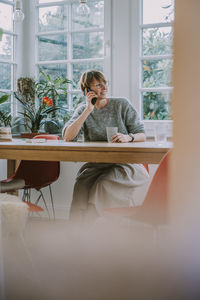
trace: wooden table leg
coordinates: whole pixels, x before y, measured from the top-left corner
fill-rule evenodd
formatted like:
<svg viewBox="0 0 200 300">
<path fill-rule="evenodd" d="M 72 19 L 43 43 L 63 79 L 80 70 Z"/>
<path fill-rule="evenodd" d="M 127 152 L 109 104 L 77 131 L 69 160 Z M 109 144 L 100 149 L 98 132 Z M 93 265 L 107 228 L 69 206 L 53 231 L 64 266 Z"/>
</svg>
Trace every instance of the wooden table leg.
<svg viewBox="0 0 200 300">
<path fill-rule="evenodd" d="M 8 178 L 14 174 L 16 169 L 16 160 L 7 160 L 7 176 Z"/>
</svg>

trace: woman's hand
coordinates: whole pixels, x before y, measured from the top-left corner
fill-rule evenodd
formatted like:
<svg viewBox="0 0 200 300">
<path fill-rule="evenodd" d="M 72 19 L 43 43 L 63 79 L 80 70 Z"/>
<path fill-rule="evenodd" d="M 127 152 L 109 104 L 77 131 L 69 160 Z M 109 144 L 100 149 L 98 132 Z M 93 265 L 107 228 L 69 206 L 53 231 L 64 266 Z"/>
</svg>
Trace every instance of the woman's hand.
<svg viewBox="0 0 200 300">
<path fill-rule="evenodd" d="M 112 138 L 112 142 L 115 143 L 113 142 L 123 143 L 127 143 L 131 141 L 132 140 L 130 136 L 128 135 L 127 135 L 120 133 L 116 133 Z"/>
<path fill-rule="evenodd" d="M 86 101 L 86 105 L 87 107 L 91 112 L 94 108 L 94 106 L 91 101 L 92 101 L 93 98 L 97 98 L 97 94 L 96 96 L 95 92 L 91 91 L 87 92 L 87 89 L 85 89 Z"/>
</svg>

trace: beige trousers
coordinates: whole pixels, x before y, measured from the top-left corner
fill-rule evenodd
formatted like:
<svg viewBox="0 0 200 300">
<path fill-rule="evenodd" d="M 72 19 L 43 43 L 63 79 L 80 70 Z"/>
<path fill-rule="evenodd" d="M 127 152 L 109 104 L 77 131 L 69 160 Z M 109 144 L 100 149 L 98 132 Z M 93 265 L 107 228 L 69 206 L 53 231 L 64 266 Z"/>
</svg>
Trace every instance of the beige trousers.
<svg viewBox="0 0 200 300">
<path fill-rule="evenodd" d="M 85 212 L 91 208 L 95 211 L 97 215 L 102 215 L 105 208 L 115 207 L 134 206 L 134 190 L 135 188 L 144 184 L 148 181 L 149 177 L 148 173 L 142 164 L 122 164 L 100 163 L 87 163 L 82 166 L 77 175 L 74 189 L 70 215 L 71 218 L 80 212 Z"/>
</svg>

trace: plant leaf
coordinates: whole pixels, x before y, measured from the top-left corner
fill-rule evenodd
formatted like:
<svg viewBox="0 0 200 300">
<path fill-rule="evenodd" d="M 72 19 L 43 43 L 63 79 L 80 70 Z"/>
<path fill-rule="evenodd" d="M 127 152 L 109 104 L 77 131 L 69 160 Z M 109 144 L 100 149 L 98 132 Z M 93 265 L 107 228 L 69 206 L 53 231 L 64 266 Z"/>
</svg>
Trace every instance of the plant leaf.
<svg viewBox="0 0 200 300">
<path fill-rule="evenodd" d="M 6 94 L 0 97 L 0 104 L 1 104 L 8 100 L 10 96 L 11 95 Z"/>
</svg>

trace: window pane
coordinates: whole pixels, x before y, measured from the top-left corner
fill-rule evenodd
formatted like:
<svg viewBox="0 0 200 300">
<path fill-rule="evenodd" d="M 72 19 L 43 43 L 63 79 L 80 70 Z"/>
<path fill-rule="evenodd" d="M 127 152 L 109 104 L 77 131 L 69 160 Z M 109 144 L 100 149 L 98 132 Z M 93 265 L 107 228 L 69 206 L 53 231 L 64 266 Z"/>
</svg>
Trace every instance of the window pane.
<svg viewBox="0 0 200 300">
<path fill-rule="evenodd" d="M 0 41 L 0 59 L 4 59 L 7 60 L 12 58 L 12 45 L 13 37 L 9 36 L 11 35 L 3 34 L 2 39 L 2 41 Z"/>
<path fill-rule="evenodd" d="M 41 65 L 37 68 L 39 68 L 39 72 L 41 70 L 45 72 L 45 73 L 50 75 L 53 78 L 57 78 L 58 76 L 61 77 L 67 77 L 67 65 L 63 64 L 49 64 L 45 65 Z"/>
<path fill-rule="evenodd" d="M 159 28 L 143 29 L 143 55 L 158 55 L 171 54 L 172 50 L 172 39 L 173 35 L 172 28 L 170 27 L 164 28 Z"/>
<path fill-rule="evenodd" d="M 169 93 L 151 92 L 146 92 L 144 93 L 143 94 L 143 119 L 150 120 L 159 120 L 170 119 L 171 112 L 169 111 L 171 110 L 170 105 L 170 95 Z"/>
<path fill-rule="evenodd" d="M 75 93 L 71 95 L 72 97 L 73 108 L 76 109 L 76 107 L 80 104 L 85 102 L 85 98 L 82 93 L 82 92 L 78 93 Z"/>
<path fill-rule="evenodd" d="M 81 29 L 90 27 L 91 28 L 97 28 L 101 26 L 102 28 L 104 25 L 104 1 L 88 1 L 87 4 L 90 9 L 90 11 L 89 16 L 81 16 L 77 11 L 78 5 L 79 7 L 79 2 L 75 3 L 72 3 L 72 30 L 79 30 Z"/>
<path fill-rule="evenodd" d="M 67 29 L 67 7 L 63 5 L 64 6 L 53 6 L 49 7 L 39 8 L 39 31 L 49 31 L 62 30 Z"/>
<path fill-rule="evenodd" d="M 144 60 L 142 63 L 143 86 L 143 87 L 147 88 L 152 87 L 157 87 L 170 86 L 171 84 L 171 76 L 172 64 L 172 60 L 166 59 L 162 59 L 164 60 Z"/>
<path fill-rule="evenodd" d="M 75 63 L 72 65 L 73 73 L 73 80 L 75 84 L 75 89 L 80 89 L 80 85 L 79 84 L 80 78 L 82 73 L 89 69 L 93 69 L 98 70 L 103 72 L 103 62 L 84 62 L 82 63 L 78 62 L 80 63 Z"/>
<path fill-rule="evenodd" d="M 38 39 L 38 59 L 42 61 L 45 60 L 62 60 L 67 59 L 67 36 L 63 34 L 59 34 L 61 35 L 55 35 L 39 36 Z"/>
<path fill-rule="evenodd" d="M 13 27 L 12 14 L 13 16 L 13 9 L 12 5 L 1 3 L 0 4 L 0 28 L 7 30 L 12 31 Z"/>
<path fill-rule="evenodd" d="M 1 89 L 11 89 L 11 65 L 6 63 L 0 63 L 0 75 L 1 73 L 0 80 L 0 85 Z"/>
<path fill-rule="evenodd" d="M 46 3 L 59 2 L 61 0 L 40 0 L 37 2 L 42 3 Z"/>
<path fill-rule="evenodd" d="M 90 32 L 92 33 L 86 32 L 88 33 L 76 33 L 72 35 L 73 55 L 73 59 L 80 58 L 92 58 L 103 57 L 104 53 L 104 49 L 103 45 L 104 39 L 104 33 L 102 32 Z"/>
<path fill-rule="evenodd" d="M 168 22 L 173 21 L 174 17 L 173 13 L 174 9 L 174 5 L 173 0 L 143 0 L 143 24 L 148 24 L 164 22 Z"/>
</svg>

